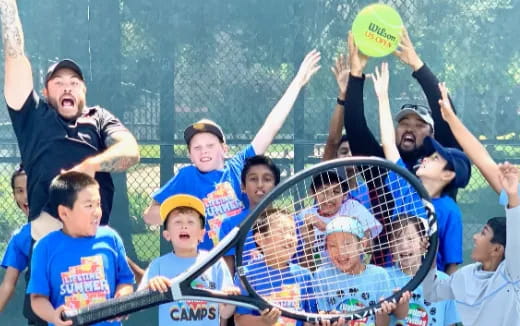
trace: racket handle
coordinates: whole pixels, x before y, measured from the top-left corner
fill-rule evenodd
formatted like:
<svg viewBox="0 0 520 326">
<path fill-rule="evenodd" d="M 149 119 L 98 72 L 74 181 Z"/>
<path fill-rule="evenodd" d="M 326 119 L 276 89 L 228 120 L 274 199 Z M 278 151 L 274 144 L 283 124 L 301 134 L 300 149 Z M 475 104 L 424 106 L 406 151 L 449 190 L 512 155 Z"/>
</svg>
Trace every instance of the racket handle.
<svg viewBox="0 0 520 326">
<path fill-rule="evenodd" d="M 145 289 L 126 296 L 124 296 L 108 300 L 102 303 L 90 305 L 75 311 L 64 311 L 62 314 L 62 320 L 66 321 L 69 320 L 73 321 L 73 325 L 76 326 L 91 324 L 110 319 L 120 316 L 125 315 L 157 305 L 173 301 L 173 297 L 171 291 L 164 292 L 164 293 L 153 291 L 149 289 Z"/>
</svg>

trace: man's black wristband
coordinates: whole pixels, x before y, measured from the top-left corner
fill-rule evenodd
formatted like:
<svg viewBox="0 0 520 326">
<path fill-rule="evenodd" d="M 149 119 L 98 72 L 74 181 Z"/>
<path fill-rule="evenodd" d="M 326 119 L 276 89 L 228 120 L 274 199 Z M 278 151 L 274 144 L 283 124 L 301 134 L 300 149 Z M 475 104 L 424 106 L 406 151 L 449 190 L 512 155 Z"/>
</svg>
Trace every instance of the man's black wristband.
<svg viewBox="0 0 520 326">
<path fill-rule="evenodd" d="M 345 100 L 340 100 L 342 99 L 337 98 L 337 104 L 343 106 L 345 105 Z"/>
</svg>

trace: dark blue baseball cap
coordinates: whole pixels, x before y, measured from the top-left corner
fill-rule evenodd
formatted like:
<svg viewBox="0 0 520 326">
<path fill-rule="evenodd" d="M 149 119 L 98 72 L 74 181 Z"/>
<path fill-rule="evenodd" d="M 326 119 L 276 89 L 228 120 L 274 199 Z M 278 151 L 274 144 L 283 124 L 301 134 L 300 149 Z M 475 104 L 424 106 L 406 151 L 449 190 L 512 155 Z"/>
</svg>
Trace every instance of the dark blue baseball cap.
<svg viewBox="0 0 520 326">
<path fill-rule="evenodd" d="M 455 173 L 455 177 L 448 186 L 448 188 L 464 188 L 469 182 L 471 175 L 471 162 L 465 153 L 456 148 L 444 147 L 432 137 L 429 136 L 424 139 L 423 147 L 424 145 L 425 155 L 429 156 L 435 152 L 436 152 L 445 159 L 452 168 Z"/>
</svg>

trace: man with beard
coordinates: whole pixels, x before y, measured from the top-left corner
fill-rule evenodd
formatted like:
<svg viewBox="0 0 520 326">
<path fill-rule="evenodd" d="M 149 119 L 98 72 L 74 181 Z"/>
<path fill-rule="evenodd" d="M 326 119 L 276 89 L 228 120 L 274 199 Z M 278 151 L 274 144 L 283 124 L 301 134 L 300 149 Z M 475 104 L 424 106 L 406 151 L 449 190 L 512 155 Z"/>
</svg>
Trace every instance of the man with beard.
<svg viewBox="0 0 520 326">
<path fill-rule="evenodd" d="M 432 136 L 445 147 L 451 147 L 460 148 L 452 132 L 447 124 L 442 118 L 438 102 L 441 97 L 438 85 L 439 81 L 426 64 L 424 64 L 416 52 L 407 32 L 403 30 L 399 49 L 394 53 L 398 58 L 413 69 L 413 76 L 420 84 L 428 100 L 429 107 L 413 104 L 404 104 L 396 118 L 396 142 L 401 156 L 407 168 L 412 172 L 419 161 L 424 156 L 423 141 L 426 136 Z M 351 71 L 348 83 L 345 107 L 344 123 L 349 138 L 352 155 L 368 155 L 384 157 L 383 149 L 368 127 L 364 114 L 363 95 L 363 89 L 365 78 L 363 70 L 368 60 L 366 56 L 359 52 L 350 35 L 349 40 L 349 52 Z"/>
<path fill-rule="evenodd" d="M 395 53 L 398 58 L 413 69 L 413 77 L 417 79 L 427 98 L 429 107 L 412 104 L 404 105 L 396 117 L 398 123 L 396 129 L 396 143 L 401 157 L 407 169 L 414 173 L 414 169 L 425 155 L 423 145 L 423 141 L 426 136 L 433 136 L 443 147 L 460 148 L 454 136 L 447 123 L 442 118 L 438 101 L 442 97 L 438 86 L 439 81 L 417 54 L 406 30 L 403 29 L 399 46 Z M 351 69 L 345 97 L 344 123 L 346 132 L 349 136 L 349 142 L 352 156 L 370 156 L 385 157 L 381 146 L 368 127 L 364 113 L 363 92 L 365 77 L 363 71 L 369 58 L 361 53 L 355 44 L 351 33 L 349 33 L 348 41 L 349 59 Z M 367 182 L 372 210 L 375 217 L 384 225 L 385 210 L 392 209 L 393 201 L 391 194 L 382 182 L 379 169 L 372 169 L 363 170 L 363 176 Z M 376 265 L 391 266 L 391 253 L 387 250 L 376 250 L 371 258 Z M 377 249 L 379 242 L 386 243 L 386 234 L 384 230 L 374 241 L 374 245 Z M 452 199 L 456 198 L 456 188 L 447 193 Z"/>
<path fill-rule="evenodd" d="M 100 185 L 103 210 L 102 225 L 108 222 L 114 189 L 110 173 L 124 171 L 139 161 L 139 152 L 136 140 L 117 118 L 101 107 L 86 107 L 86 87 L 81 69 L 76 63 L 68 59 L 59 61 L 50 67 L 46 76 L 43 91 L 44 99 L 40 98 L 34 89 L 31 64 L 24 52 L 24 36 L 15 0 L 0 0 L 0 12 L 5 60 L 4 94 L 9 113 L 18 142 L 28 179 L 29 222 L 33 220 L 44 210 L 48 195 L 48 188 L 52 179 L 63 170 L 74 170 L 85 173 L 96 178 Z"/>
<path fill-rule="evenodd" d="M 74 170 L 95 177 L 100 186 L 102 213 L 101 225 L 108 224 L 113 199 L 114 187 L 110 173 L 124 171 L 139 162 L 139 149 L 135 138 L 115 116 L 99 106 L 86 107 L 86 87 L 82 71 L 78 65 L 71 60 L 62 60 L 50 66 L 45 77 L 42 99 L 35 93 L 31 65 L 24 51 L 24 37 L 16 0 L 0 0 L 0 12 L 5 62 L 4 95 L 27 175 L 29 214 L 28 218 L 31 223 L 31 235 L 34 240 L 38 240 L 50 232 L 61 228 L 61 222 L 45 212 L 48 198 L 49 185 L 55 176 L 67 170 Z"/>
</svg>

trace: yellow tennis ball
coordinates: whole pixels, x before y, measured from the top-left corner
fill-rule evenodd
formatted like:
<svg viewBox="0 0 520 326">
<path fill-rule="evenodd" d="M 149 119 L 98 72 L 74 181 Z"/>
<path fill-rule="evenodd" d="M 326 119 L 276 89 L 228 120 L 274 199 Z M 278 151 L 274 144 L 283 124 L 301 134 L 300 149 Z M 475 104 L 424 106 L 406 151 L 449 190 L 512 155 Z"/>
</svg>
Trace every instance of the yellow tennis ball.
<svg viewBox="0 0 520 326">
<path fill-rule="evenodd" d="M 352 31 L 355 42 L 361 52 L 370 57 L 382 57 L 394 52 L 398 45 L 403 24 L 402 20 L 398 12 L 393 8 L 384 4 L 377 3 L 367 6 L 360 11 L 354 20 L 352 27 Z"/>
</svg>

